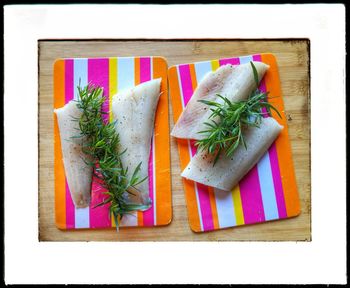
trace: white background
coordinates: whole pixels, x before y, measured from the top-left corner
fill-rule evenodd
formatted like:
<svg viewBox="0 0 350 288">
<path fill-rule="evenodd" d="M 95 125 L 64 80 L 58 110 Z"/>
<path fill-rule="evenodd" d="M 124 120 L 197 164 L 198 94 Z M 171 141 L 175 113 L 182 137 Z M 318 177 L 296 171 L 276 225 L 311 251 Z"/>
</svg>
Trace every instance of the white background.
<svg viewBox="0 0 350 288">
<path fill-rule="evenodd" d="M 169 6 L 121 5 L 5 6 L 5 156 L 5 280 L 7 284 L 14 283 L 346 283 L 346 246 L 345 133 L 345 9 L 344 5 L 253 5 Z M 74 243 L 38 242 L 38 182 L 37 103 L 38 99 L 37 40 L 44 38 L 290 38 L 305 37 L 311 39 L 311 147 L 312 197 L 312 242 L 207 242 L 203 243 L 187 242 L 150 242 L 128 243 L 80 242 Z"/>
</svg>

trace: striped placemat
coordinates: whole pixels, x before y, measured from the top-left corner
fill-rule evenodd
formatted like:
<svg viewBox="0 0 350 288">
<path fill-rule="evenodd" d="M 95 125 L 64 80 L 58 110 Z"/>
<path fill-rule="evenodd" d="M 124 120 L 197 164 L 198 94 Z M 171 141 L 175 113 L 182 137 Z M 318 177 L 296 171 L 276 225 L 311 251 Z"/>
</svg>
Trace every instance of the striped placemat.
<svg viewBox="0 0 350 288">
<path fill-rule="evenodd" d="M 296 216 L 300 213 L 300 206 L 296 183 L 286 120 L 276 60 L 273 54 L 258 54 L 254 55 L 199 62 L 173 66 L 168 69 L 169 85 L 174 121 L 176 122 L 192 95 L 198 84 L 209 71 L 215 71 L 218 67 L 229 63 L 235 65 L 246 63 L 250 61 L 261 61 L 271 66 L 260 85 L 261 90 L 270 92 L 269 96 L 280 96 L 272 100 L 277 109 L 282 112 L 282 120 L 273 112 L 272 116 L 284 127 L 280 135 L 261 159 L 248 173 L 231 192 L 221 191 L 183 178 L 184 187 L 190 226 L 193 231 L 201 232 L 280 219 Z M 197 150 L 191 140 L 177 139 L 181 170 L 185 168 Z"/>
<path fill-rule="evenodd" d="M 171 204 L 170 153 L 167 84 L 167 64 L 164 58 L 158 57 L 116 57 L 112 58 L 89 58 L 57 59 L 54 65 L 54 108 L 58 108 L 63 106 L 72 99 L 77 99 L 77 85 L 86 86 L 89 82 L 102 86 L 106 100 L 102 107 L 106 111 L 111 111 L 112 96 L 120 90 L 130 88 L 143 82 L 162 77 L 161 88 L 161 94 L 157 109 L 149 162 L 149 180 L 150 195 L 153 204 L 151 208 L 143 212 L 139 212 L 124 217 L 121 222 L 121 226 L 156 226 L 170 223 L 172 215 Z M 61 229 L 100 228 L 115 227 L 114 219 L 110 214 L 107 205 L 95 208 L 91 208 L 103 200 L 105 196 L 97 183 L 93 179 L 92 190 L 92 195 L 90 207 L 79 209 L 75 209 L 70 193 L 68 184 L 66 180 L 62 158 L 61 145 L 56 117 L 54 114 L 54 162 L 55 184 L 55 215 L 57 227 Z M 104 118 L 107 121 L 112 119 L 112 112 Z"/>
</svg>

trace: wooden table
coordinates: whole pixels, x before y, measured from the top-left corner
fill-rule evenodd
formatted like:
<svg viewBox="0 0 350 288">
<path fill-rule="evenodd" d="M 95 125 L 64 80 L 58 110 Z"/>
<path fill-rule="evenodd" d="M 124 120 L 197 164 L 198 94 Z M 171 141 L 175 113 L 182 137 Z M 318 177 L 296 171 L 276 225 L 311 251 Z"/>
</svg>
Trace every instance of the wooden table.
<svg viewBox="0 0 350 288">
<path fill-rule="evenodd" d="M 309 42 L 304 40 L 217 40 L 104 40 L 72 41 L 42 40 L 38 42 L 39 56 L 39 240 L 44 241 L 185 241 L 284 240 L 311 241 L 310 160 L 310 115 Z M 53 110 L 53 63 L 56 58 L 89 57 L 142 56 L 158 55 L 166 58 L 169 66 L 176 64 L 221 58 L 246 55 L 266 52 L 275 53 L 278 63 L 286 113 L 288 117 L 288 126 L 301 204 L 301 214 L 294 218 L 269 222 L 255 225 L 250 225 L 203 233 L 195 233 L 190 230 L 187 218 L 187 213 L 182 182 L 180 175 L 179 160 L 175 139 L 171 139 L 171 163 L 173 212 L 173 221 L 167 226 L 152 228 L 122 228 L 118 234 L 114 229 L 63 231 L 56 228 L 54 221 L 54 181 Z M 170 128 L 174 126 L 172 114 L 170 115 Z"/>
</svg>

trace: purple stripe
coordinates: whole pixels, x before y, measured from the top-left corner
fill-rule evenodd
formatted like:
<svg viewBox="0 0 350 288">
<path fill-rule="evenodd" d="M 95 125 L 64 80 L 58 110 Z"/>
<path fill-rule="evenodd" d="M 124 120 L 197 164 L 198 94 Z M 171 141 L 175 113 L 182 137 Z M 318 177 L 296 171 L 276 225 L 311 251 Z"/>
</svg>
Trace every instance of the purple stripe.
<svg viewBox="0 0 350 288">
<path fill-rule="evenodd" d="M 73 99 L 74 97 L 74 60 L 72 59 L 69 59 L 65 60 L 65 103 L 67 103 Z M 75 208 L 71 195 L 70 189 L 66 179 L 65 185 L 66 187 L 66 225 L 67 229 L 71 229 L 75 228 Z"/>
<path fill-rule="evenodd" d="M 227 58 L 223 59 L 220 59 L 219 61 L 219 65 L 222 66 L 227 64 L 238 65 L 240 64 L 240 62 L 239 58 Z"/>
<path fill-rule="evenodd" d="M 180 79 L 182 92 L 184 103 L 185 107 L 193 94 L 193 90 L 190 71 L 190 67 L 187 63 L 186 65 L 179 65 Z"/>
<path fill-rule="evenodd" d="M 284 196 L 283 188 L 281 180 L 279 165 L 277 152 L 276 145 L 274 142 L 271 147 L 269 149 L 269 155 L 270 161 L 273 180 L 277 205 L 278 210 L 279 218 L 286 218 L 287 216 L 285 201 Z"/>
<path fill-rule="evenodd" d="M 109 59 L 107 58 L 100 58 L 98 59 L 88 59 L 88 82 L 95 86 L 101 86 L 103 89 L 103 94 L 106 99 L 102 106 L 102 111 L 107 113 L 103 115 L 103 118 L 106 123 L 109 122 Z M 93 207 L 103 201 L 108 195 L 103 194 L 104 188 L 103 190 L 95 177 L 93 177 L 90 210 L 90 228 L 100 228 L 107 227 L 111 226 L 111 222 L 109 210 L 109 205 L 104 205 L 93 209 Z"/>
<path fill-rule="evenodd" d="M 149 178 L 148 176 L 149 188 L 149 195 L 152 201 L 152 205 L 151 208 L 143 212 L 143 225 L 146 226 L 154 226 L 154 202 L 155 204 L 154 197 L 154 193 L 153 189 L 154 185 L 153 180 L 153 174 L 154 169 L 153 164 L 153 137 L 151 143 L 150 148 L 150 152 L 148 164 L 148 172 Z M 142 83 L 151 80 L 151 58 L 149 57 L 141 57 L 140 60 L 140 83 Z"/>
<path fill-rule="evenodd" d="M 244 219 L 245 224 L 250 224 L 258 222 L 262 222 L 265 221 L 265 218 L 263 205 L 260 186 L 259 178 L 258 174 L 257 165 L 255 165 L 245 176 L 239 183 Z"/>
</svg>

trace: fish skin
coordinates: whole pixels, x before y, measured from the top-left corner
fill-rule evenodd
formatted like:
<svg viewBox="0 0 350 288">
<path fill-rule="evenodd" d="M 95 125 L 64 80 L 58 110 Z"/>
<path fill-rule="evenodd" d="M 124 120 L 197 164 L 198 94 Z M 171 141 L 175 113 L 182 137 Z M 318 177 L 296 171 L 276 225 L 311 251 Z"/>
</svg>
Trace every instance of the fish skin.
<svg viewBox="0 0 350 288">
<path fill-rule="evenodd" d="M 113 96 L 112 105 L 113 117 L 116 122 L 115 127 L 120 139 L 120 146 L 127 148 L 126 152 L 120 156 L 124 168 L 128 167 L 128 177 L 130 178 L 138 164 L 142 162 L 139 175 L 140 179 L 148 176 L 148 164 L 150 153 L 151 141 L 153 133 L 155 115 L 160 94 L 160 88 L 161 78 L 157 78 L 140 84 L 130 89 L 124 90 L 119 92 Z M 147 205 L 150 204 L 149 189 L 149 181 L 147 179 L 134 187 L 139 190 L 141 195 L 129 196 L 130 202 Z"/>
<path fill-rule="evenodd" d="M 170 135 L 178 138 L 199 140 L 203 139 L 204 135 L 197 132 L 207 130 L 207 126 L 203 124 L 208 120 L 211 113 L 208 105 L 198 102 L 198 100 L 207 100 L 221 103 L 224 101 L 216 95 L 219 94 L 226 97 L 231 101 L 238 101 L 247 99 L 249 96 L 256 88 L 253 71 L 250 63 L 237 65 L 234 66 L 230 64 L 220 66 L 215 72 L 209 72 L 199 84 L 195 90 L 193 95 L 180 116 L 173 129 Z M 258 62 L 252 61 L 258 73 L 259 83 L 270 66 L 262 62 Z"/>
<path fill-rule="evenodd" d="M 77 121 L 73 121 L 72 117 L 79 118 L 82 113 L 77 106 L 75 101 L 70 101 L 62 107 L 53 110 L 57 117 L 60 136 L 65 173 L 68 184 L 73 202 L 76 208 L 84 208 L 89 206 L 91 197 L 91 187 L 93 168 L 85 163 L 83 159 L 87 162 L 92 160 L 82 152 L 82 144 L 85 138 L 72 138 L 70 137 L 79 135 L 79 125 Z"/>
<path fill-rule="evenodd" d="M 261 123 L 260 128 L 252 127 L 247 128 L 243 133 L 246 141 L 247 149 L 242 145 L 240 145 L 231 157 L 227 157 L 224 152 L 221 153 L 215 165 L 212 165 L 216 155 L 209 154 L 205 151 L 201 150 L 196 153 L 182 173 L 181 176 L 187 179 L 226 191 L 231 191 L 248 172 L 260 159 L 272 144 L 283 128 L 274 118 L 270 117 L 266 118 L 263 118 Z"/>
</svg>

